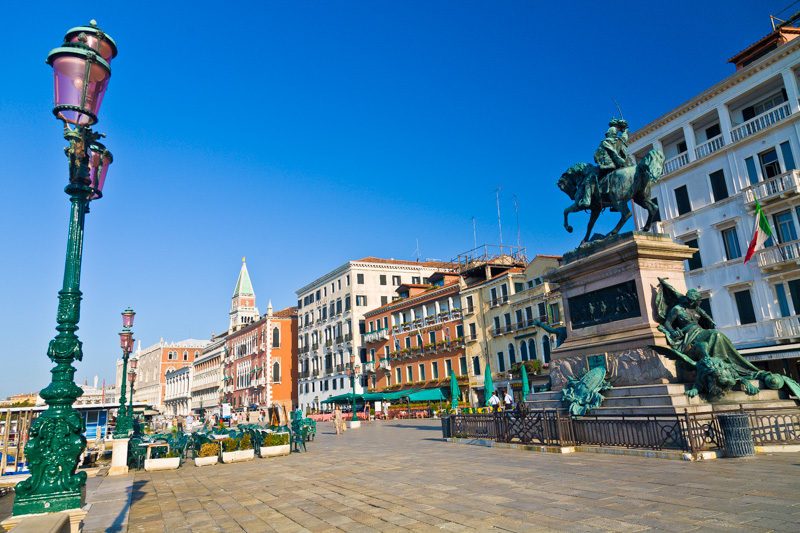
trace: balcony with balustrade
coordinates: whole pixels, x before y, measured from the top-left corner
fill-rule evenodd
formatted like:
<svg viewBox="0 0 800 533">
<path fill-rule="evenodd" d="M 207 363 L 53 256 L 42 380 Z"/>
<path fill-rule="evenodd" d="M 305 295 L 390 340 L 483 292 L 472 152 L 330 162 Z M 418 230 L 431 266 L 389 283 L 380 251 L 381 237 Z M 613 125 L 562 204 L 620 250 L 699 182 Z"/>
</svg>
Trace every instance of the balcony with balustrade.
<svg viewBox="0 0 800 533">
<path fill-rule="evenodd" d="M 768 276 L 787 272 L 800 270 L 800 240 L 793 241 L 781 244 L 764 249 L 758 252 L 758 264 L 764 275 Z"/>
<path fill-rule="evenodd" d="M 783 104 L 773 107 L 745 122 L 732 128 L 731 133 L 731 138 L 734 143 L 758 133 L 787 118 L 791 115 L 791 107 L 788 101 Z"/>
<path fill-rule="evenodd" d="M 800 315 L 793 316 L 785 317 L 770 320 L 772 321 L 773 339 L 784 343 L 800 341 Z"/>
<path fill-rule="evenodd" d="M 695 154 L 697 159 L 701 159 L 712 154 L 725 146 L 724 136 L 720 134 L 700 144 L 695 147 Z"/>
<path fill-rule="evenodd" d="M 664 162 L 663 173 L 665 175 L 675 171 L 689 163 L 689 157 L 688 152 L 683 152 L 675 156 L 668 159 Z"/>
<path fill-rule="evenodd" d="M 743 190 L 745 207 L 749 210 L 755 210 L 756 199 L 763 208 L 767 209 L 771 207 L 786 203 L 788 199 L 800 195 L 800 171 L 796 170 L 791 170 L 749 186 Z"/>
<path fill-rule="evenodd" d="M 389 328 L 382 328 L 367 333 L 363 336 L 365 345 L 367 343 L 376 342 L 389 339 Z"/>
</svg>

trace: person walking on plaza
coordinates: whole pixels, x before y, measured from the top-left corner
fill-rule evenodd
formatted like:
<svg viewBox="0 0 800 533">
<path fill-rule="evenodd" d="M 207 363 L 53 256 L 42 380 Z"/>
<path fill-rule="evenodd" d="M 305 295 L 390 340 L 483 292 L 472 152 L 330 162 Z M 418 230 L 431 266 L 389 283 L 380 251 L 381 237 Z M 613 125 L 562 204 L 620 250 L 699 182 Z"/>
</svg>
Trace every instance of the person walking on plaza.
<svg viewBox="0 0 800 533">
<path fill-rule="evenodd" d="M 507 389 L 504 396 L 504 409 L 507 410 L 511 410 L 513 407 L 513 398 L 510 393 L 510 390 Z"/>
<path fill-rule="evenodd" d="M 342 432 L 347 430 L 343 421 L 340 407 L 336 404 L 334 411 L 333 421 L 336 433 L 338 436 L 340 433 L 340 429 Z"/>
<path fill-rule="evenodd" d="M 498 396 L 496 391 L 493 391 L 492 395 L 489 400 L 489 404 L 492 408 L 495 413 L 498 411 L 500 400 Z"/>
<path fill-rule="evenodd" d="M 192 414 L 190 412 L 186 417 L 185 421 L 186 425 L 186 428 L 191 431 L 194 422 L 194 418 Z"/>
<path fill-rule="evenodd" d="M 183 432 L 184 430 L 184 419 L 183 415 L 179 415 L 177 418 L 177 428 L 178 432 Z"/>
</svg>

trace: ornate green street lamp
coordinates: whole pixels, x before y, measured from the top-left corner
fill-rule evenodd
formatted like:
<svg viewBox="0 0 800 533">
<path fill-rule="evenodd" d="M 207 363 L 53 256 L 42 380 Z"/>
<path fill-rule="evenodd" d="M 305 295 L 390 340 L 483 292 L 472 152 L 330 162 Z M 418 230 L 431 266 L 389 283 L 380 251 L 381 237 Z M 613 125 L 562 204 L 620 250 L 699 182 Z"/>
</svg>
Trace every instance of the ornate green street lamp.
<svg viewBox="0 0 800 533">
<path fill-rule="evenodd" d="M 358 421 L 358 418 L 356 414 L 356 405 L 355 382 L 355 377 L 357 372 L 360 368 L 360 365 L 355 365 L 355 354 L 351 354 L 350 359 L 350 367 L 346 370 L 351 379 L 352 401 L 352 414 L 351 421 Z"/>
<path fill-rule="evenodd" d="M 120 398 L 120 405 L 117 416 L 114 434 L 114 438 L 127 438 L 132 430 L 132 412 L 128 412 L 125 399 L 127 367 L 129 355 L 133 350 L 133 340 L 132 333 L 130 329 L 133 324 L 135 312 L 129 307 L 122 313 L 123 321 L 123 331 L 119 333 L 120 337 L 120 344 L 123 351 L 123 365 L 122 380 Z"/>
<path fill-rule="evenodd" d="M 132 421 L 134 417 L 133 405 L 134 388 L 134 384 L 136 377 L 136 370 L 138 363 L 138 358 L 134 356 L 134 357 L 130 359 L 130 363 L 131 367 L 128 373 L 130 384 L 130 397 L 128 413 Z"/>
<path fill-rule="evenodd" d="M 115 42 L 97 27 L 93 20 L 89 25 L 71 29 L 66 35 L 63 44 L 49 53 L 47 63 L 52 66 L 54 75 L 54 115 L 64 123 L 64 136 L 70 145 L 65 150 L 69 164 L 69 182 L 64 191 L 70 196 L 71 210 L 64 277 L 57 314 L 58 333 L 49 345 L 47 354 L 54 363 L 51 383 L 39 393 L 49 407 L 36 420 L 30 429 L 25 451 L 32 476 L 16 485 L 13 515 L 45 513 L 81 508 L 86 472 L 76 473 L 77 464 L 86 444 L 84 419 L 72 406 L 83 390 L 74 383 L 74 361 L 82 359 L 82 344 L 75 333 L 78 328 L 81 301 L 80 280 L 85 215 L 89 210 L 89 202 L 101 197 L 108 167 L 114 158 L 98 140 L 103 135 L 92 132 L 90 126 L 97 122 L 97 115 L 111 75 L 109 63 L 117 53 Z"/>
</svg>

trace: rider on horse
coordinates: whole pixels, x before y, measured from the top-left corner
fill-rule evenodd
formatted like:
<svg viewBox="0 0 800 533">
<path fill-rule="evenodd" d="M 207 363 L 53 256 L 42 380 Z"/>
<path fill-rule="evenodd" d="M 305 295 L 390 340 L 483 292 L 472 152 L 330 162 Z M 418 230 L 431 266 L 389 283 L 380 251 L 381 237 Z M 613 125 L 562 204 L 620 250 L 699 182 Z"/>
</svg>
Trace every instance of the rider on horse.
<svg viewBox="0 0 800 533">
<path fill-rule="evenodd" d="M 604 139 L 593 156 L 598 169 L 597 173 L 590 173 L 584 181 L 580 184 L 577 195 L 579 207 L 588 208 L 591 204 L 592 195 L 605 176 L 617 169 L 632 165 L 627 161 L 627 151 L 628 147 L 627 140 L 629 135 L 628 124 L 624 119 L 620 120 L 612 118 Z"/>
</svg>

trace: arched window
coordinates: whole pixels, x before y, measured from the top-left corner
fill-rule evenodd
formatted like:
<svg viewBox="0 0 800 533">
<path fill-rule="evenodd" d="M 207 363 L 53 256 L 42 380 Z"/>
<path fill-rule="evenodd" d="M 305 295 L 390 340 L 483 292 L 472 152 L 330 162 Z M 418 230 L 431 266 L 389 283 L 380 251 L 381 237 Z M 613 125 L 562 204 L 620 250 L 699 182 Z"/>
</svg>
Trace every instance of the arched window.
<svg viewBox="0 0 800 533">
<path fill-rule="evenodd" d="M 509 364 L 513 366 L 516 362 L 516 357 L 515 348 L 513 344 L 509 343 L 507 347 L 508 352 L 509 356 Z"/>
<path fill-rule="evenodd" d="M 543 352 L 543 363 L 547 364 L 550 360 L 550 338 L 544 335 L 542 344 Z"/>
<path fill-rule="evenodd" d="M 523 340 L 520 345 L 520 355 L 521 361 L 527 361 L 528 357 L 527 342 Z"/>
<path fill-rule="evenodd" d="M 272 382 L 275 383 L 280 383 L 281 381 L 280 368 L 280 364 L 277 360 L 273 365 L 272 372 Z"/>
<path fill-rule="evenodd" d="M 183 360 L 186 361 L 188 361 L 188 351 L 186 350 L 184 350 L 183 356 Z"/>
<path fill-rule="evenodd" d="M 530 360 L 534 360 L 537 359 L 537 353 L 535 341 L 532 337 L 528 342 Z"/>
<path fill-rule="evenodd" d="M 272 347 L 275 348 L 279 348 L 280 346 L 280 330 L 278 327 L 274 327 L 272 331 L 273 338 L 272 343 Z"/>
</svg>

